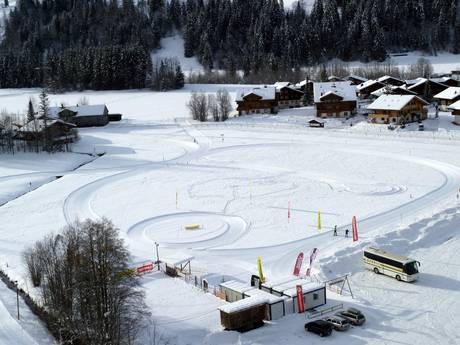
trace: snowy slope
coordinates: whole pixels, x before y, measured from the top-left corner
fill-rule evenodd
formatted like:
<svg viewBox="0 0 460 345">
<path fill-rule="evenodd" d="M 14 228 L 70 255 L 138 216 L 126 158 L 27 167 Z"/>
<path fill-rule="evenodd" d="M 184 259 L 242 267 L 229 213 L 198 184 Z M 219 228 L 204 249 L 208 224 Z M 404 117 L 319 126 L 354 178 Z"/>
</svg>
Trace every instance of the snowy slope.
<svg viewBox="0 0 460 345">
<path fill-rule="evenodd" d="M 0 208 L 0 261 L 9 274 L 22 280 L 24 268 L 20 261 L 21 251 L 45 234 L 79 218 L 108 216 L 116 223 L 136 260 L 153 259 L 155 241 L 160 242 L 160 258 L 175 261 L 178 257 L 193 256 L 192 269 L 208 275 L 210 284 L 217 284 L 222 280 L 237 279 L 248 282 L 250 275 L 256 273 L 256 257 L 262 256 L 266 277 L 276 279 L 290 274 L 299 251 L 309 253 L 313 247 L 319 248 L 320 254 L 313 272 L 322 278 L 351 273 L 356 299 L 330 294 L 331 304 L 343 302 L 363 309 L 369 318 L 365 328 L 331 336 L 330 343 L 383 344 L 398 341 L 409 343 L 454 343 L 460 335 L 455 325 L 460 313 L 458 305 L 458 274 L 453 259 L 460 248 L 457 230 L 459 219 L 456 191 L 460 185 L 460 127 L 447 127 L 425 132 L 372 131 L 364 124 L 350 127 L 348 122 L 330 121 L 324 129 L 305 128 L 306 121 L 312 117 L 310 108 L 286 110 L 275 116 L 261 115 L 233 119 L 223 124 L 200 124 L 189 121 L 185 104 L 194 89 L 212 93 L 222 86 L 188 85 L 185 89 L 168 93 L 136 91 L 70 93 L 51 96 L 52 102 L 66 101 L 69 105 L 85 95 L 92 103 L 108 103 L 110 111 L 124 113 L 123 121 L 105 127 L 80 130 L 82 141 L 74 148 L 80 152 L 107 152 L 104 156 L 75 171 L 61 171 L 63 177 L 12 201 Z M 253 332 L 242 334 L 221 332 L 217 309 L 223 302 L 180 281 L 153 275 L 142 280 L 155 322 L 163 335 L 178 344 L 220 344 L 319 343 L 323 340 L 304 333 L 305 316 L 292 315 Z M 372 243 L 412 256 L 422 262 L 422 273 L 419 282 L 408 285 L 361 270 L 360 254 L 361 247 Z M 0 90 L 1 105 L 12 111 L 20 110 L 37 90 Z M 341 236 L 333 239 L 330 228 L 337 223 L 340 236 L 349 225 L 353 214 L 358 217 L 361 240 L 357 245 Z M 41 172 L 39 157 L 17 160 L 16 171 Z M 442 331 L 418 332 L 429 316 L 429 323 Z M 199 232 L 186 232 L 184 224 L 202 224 Z M 322 232 L 316 230 L 316 216 L 319 209 L 322 213 Z M 0 184 L 4 190 L 17 188 L 13 178 L 8 184 Z M 291 203 L 291 220 L 287 219 L 287 202 Z M 238 86 L 224 86 L 234 95 Z M 426 120 L 430 123 L 443 123 L 439 120 Z"/>
</svg>

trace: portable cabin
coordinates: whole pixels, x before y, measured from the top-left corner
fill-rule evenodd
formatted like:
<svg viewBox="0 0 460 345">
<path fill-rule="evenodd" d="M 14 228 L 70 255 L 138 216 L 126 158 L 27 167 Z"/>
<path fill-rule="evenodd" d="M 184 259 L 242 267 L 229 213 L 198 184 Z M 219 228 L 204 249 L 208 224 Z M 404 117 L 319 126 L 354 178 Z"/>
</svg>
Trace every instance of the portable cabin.
<svg viewBox="0 0 460 345">
<path fill-rule="evenodd" d="M 226 304 L 218 308 L 220 312 L 221 324 L 226 330 L 245 331 L 251 330 L 261 326 L 265 323 L 263 321 L 266 316 L 266 307 L 268 299 L 260 297 L 249 297 L 235 302 Z"/>
<path fill-rule="evenodd" d="M 262 283 L 260 286 L 261 290 L 265 291 L 271 294 L 273 294 L 279 296 L 283 296 L 282 292 L 280 292 L 274 289 L 274 287 L 284 284 L 296 281 L 300 280 L 299 279 L 299 278 L 295 276 L 290 276 L 288 277 L 284 277 L 277 280 L 273 280 L 266 282 Z"/>
<path fill-rule="evenodd" d="M 244 298 L 244 293 L 255 288 L 249 286 L 246 284 L 238 281 L 232 280 L 229 281 L 225 282 L 219 284 L 220 290 L 223 293 L 225 293 L 225 300 L 228 302 L 233 302 L 241 300 Z"/>
<path fill-rule="evenodd" d="M 265 291 L 255 288 L 244 292 L 244 298 L 255 297 L 267 298 L 267 304 L 265 320 L 270 321 L 279 319 L 286 315 L 285 310 L 285 301 L 289 298 L 285 297 L 281 297 L 273 295 Z"/>
<path fill-rule="evenodd" d="M 309 282 L 304 280 L 305 283 L 297 284 L 290 288 L 283 291 L 283 295 L 289 298 L 292 302 L 291 311 L 286 309 L 286 314 L 291 313 L 297 313 L 298 311 L 297 291 L 296 286 L 297 285 L 301 285 L 304 302 L 305 310 L 309 310 L 326 304 L 326 289 L 325 285 L 313 282 Z"/>
</svg>

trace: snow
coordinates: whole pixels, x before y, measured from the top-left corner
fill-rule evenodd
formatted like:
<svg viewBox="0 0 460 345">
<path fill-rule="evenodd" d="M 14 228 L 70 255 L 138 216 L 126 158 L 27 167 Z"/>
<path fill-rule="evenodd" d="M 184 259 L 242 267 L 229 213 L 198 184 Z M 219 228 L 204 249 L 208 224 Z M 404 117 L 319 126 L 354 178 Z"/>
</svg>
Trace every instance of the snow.
<svg viewBox="0 0 460 345">
<path fill-rule="evenodd" d="M 366 108 L 369 110 L 400 110 L 403 108 L 415 98 L 419 97 L 412 95 L 386 95 L 382 95 Z M 422 101 L 426 103 L 423 99 Z"/>
<path fill-rule="evenodd" d="M 383 84 L 375 80 L 368 80 L 363 83 L 356 86 L 356 89 L 359 91 L 366 88 L 371 86 L 377 83 L 383 85 Z"/>
<path fill-rule="evenodd" d="M 257 306 L 269 303 L 270 299 L 269 298 L 260 296 L 261 295 L 255 296 L 255 295 L 235 302 L 226 304 L 219 307 L 218 309 L 223 312 L 229 314 L 237 313 L 251 308 Z"/>
<path fill-rule="evenodd" d="M 161 48 L 153 52 L 152 53 L 152 61 L 155 61 L 156 59 L 175 58 L 178 60 L 181 65 L 182 70 L 184 74 L 199 73 L 204 71 L 203 67 L 198 61 L 196 57 L 186 58 L 184 55 L 184 40 L 180 34 L 176 34 L 169 37 L 163 38 L 161 39 L 160 44 Z"/>
<path fill-rule="evenodd" d="M 212 287 L 223 281 L 236 280 L 249 285 L 251 274 L 257 274 L 256 257 L 262 256 L 264 273 L 268 281 L 281 285 L 292 272 L 298 253 L 319 249 L 319 257 L 312 267 L 315 278 L 322 280 L 349 273 L 355 299 L 328 292 L 328 306 L 342 303 L 363 310 L 368 321 L 365 326 L 331 336 L 330 343 L 381 344 L 399 342 L 414 344 L 455 343 L 460 336 L 457 324 L 460 316 L 459 275 L 455 259 L 460 248 L 458 229 L 460 222 L 459 202 L 456 196 L 460 183 L 460 127 L 452 124 L 453 116 L 443 112 L 436 120 L 430 108 L 430 119 L 425 121 L 426 132 L 418 132 L 412 125 L 394 132 L 366 122 L 363 116 L 344 121 L 327 119 L 325 129 L 308 129 L 308 121 L 314 118 L 313 107 L 281 110 L 278 115 L 262 115 L 233 118 L 225 123 L 199 123 L 190 121 L 186 104 L 192 91 L 216 92 L 220 88 L 226 88 L 234 99 L 240 85 L 188 85 L 182 90 L 164 93 L 141 90 L 102 92 L 89 91 L 50 95 L 52 104 L 75 104 L 83 95 L 93 104 L 107 104 L 110 111 L 123 113 L 123 120 L 104 127 L 80 129 L 81 140 L 74 148 L 75 153 L 52 155 L 21 154 L 0 156 L 0 191 L 9 202 L 0 208 L 0 266 L 26 289 L 24 267 L 21 261 L 21 252 L 49 232 L 57 230 L 76 219 L 107 217 L 114 221 L 133 256 L 133 263 L 156 259 L 154 242 L 159 242 L 160 258 L 173 263 L 182 258 L 193 257 L 192 272 L 206 277 Z M 304 332 L 305 315 L 292 315 L 269 323 L 260 329 L 242 334 L 221 331 L 218 308 L 225 302 L 182 281 L 156 273 L 141 279 L 156 328 L 174 344 L 214 344 L 323 343 L 322 339 Z M 408 256 L 421 262 L 419 281 L 412 284 L 399 283 L 388 277 L 376 275 L 362 268 L 362 248 L 373 246 Z M 0 90 L 0 107 L 15 112 L 25 110 L 29 96 L 37 97 L 39 89 Z M 360 241 L 354 244 L 343 236 L 354 215 L 358 218 Z M 203 228 L 192 233 L 183 229 L 186 224 L 201 224 Z M 316 226 L 318 209 L 322 214 L 322 232 Z M 339 236 L 333 238 L 331 230 L 337 223 Z M 40 187 L 28 193 L 29 181 Z M 291 205 L 291 219 L 286 219 L 289 201 Z M 100 159 L 88 154 L 105 153 Z M 286 289 L 296 287 L 293 282 L 287 284 Z M 81 163 L 89 163 L 73 171 Z"/>
<path fill-rule="evenodd" d="M 450 105 L 448 108 L 454 110 L 460 110 L 460 100 Z"/>
<path fill-rule="evenodd" d="M 224 282 L 220 284 L 218 284 L 222 287 L 241 293 L 244 293 L 248 291 L 253 289 L 253 287 L 249 286 L 250 285 L 238 281 L 230 280 L 231 281 Z"/>
<path fill-rule="evenodd" d="M 434 98 L 439 99 L 452 100 L 456 98 L 460 97 L 460 87 L 450 87 L 448 88 L 434 96 Z"/>
<path fill-rule="evenodd" d="M 341 96 L 343 99 L 343 101 L 356 101 L 357 99 L 355 86 L 348 81 L 344 82 L 330 82 L 314 83 L 314 102 L 317 103 L 321 102 L 321 98 L 327 94 L 332 93 Z"/>
</svg>

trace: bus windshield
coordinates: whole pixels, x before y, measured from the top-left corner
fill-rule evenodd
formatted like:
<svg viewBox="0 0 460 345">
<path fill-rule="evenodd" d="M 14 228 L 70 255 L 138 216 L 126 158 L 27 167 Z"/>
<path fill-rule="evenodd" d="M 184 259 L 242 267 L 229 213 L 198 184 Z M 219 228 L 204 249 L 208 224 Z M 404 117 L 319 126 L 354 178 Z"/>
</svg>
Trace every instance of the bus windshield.
<svg viewBox="0 0 460 345">
<path fill-rule="evenodd" d="M 404 265 L 404 272 L 409 275 L 415 274 L 419 273 L 418 272 L 417 262 L 415 261 L 411 262 L 410 262 Z"/>
</svg>

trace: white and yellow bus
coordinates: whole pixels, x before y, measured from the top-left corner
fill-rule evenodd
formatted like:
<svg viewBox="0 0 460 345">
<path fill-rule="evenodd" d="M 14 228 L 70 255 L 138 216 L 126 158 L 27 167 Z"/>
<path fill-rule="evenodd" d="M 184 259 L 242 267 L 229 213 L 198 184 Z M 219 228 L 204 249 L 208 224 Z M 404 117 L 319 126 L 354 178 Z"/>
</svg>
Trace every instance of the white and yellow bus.
<svg viewBox="0 0 460 345">
<path fill-rule="evenodd" d="M 399 281 L 411 282 L 417 280 L 418 276 L 418 267 L 421 265 L 418 261 L 396 254 L 389 253 L 380 249 L 369 247 L 364 250 L 363 255 L 364 266 L 368 269 L 373 271 L 377 274 L 384 274 L 395 278 Z"/>
</svg>

